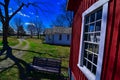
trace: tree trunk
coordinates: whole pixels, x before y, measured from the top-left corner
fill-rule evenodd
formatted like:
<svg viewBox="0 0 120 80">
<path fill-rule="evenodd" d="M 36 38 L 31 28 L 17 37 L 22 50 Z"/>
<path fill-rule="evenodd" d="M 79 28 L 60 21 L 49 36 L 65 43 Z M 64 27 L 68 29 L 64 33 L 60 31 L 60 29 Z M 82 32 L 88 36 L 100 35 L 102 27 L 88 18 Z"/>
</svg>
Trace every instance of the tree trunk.
<svg viewBox="0 0 120 80">
<path fill-rule="evenodd" d="M 40 38 L 39 34 L 38 32 L 37 36 L 38 40 Z"/>
<path fill-rule="evenodd" d="M 33 32 L 31 30 L 31 38 L 33 38 Z"/>
<path fill-rule="evenodd" d="M 17 38 L 19 38 L 19 30 L 17 30 Z"/>
<path fill-rule="evenodd" d="M 9 47 L 8 44 L 8 39 L 7 41 L 8 33 L 9 22 L 5 22 L 3 25 L 3 41 L 2 39 L 3 48 L 5 48 Z"/>
</svg>

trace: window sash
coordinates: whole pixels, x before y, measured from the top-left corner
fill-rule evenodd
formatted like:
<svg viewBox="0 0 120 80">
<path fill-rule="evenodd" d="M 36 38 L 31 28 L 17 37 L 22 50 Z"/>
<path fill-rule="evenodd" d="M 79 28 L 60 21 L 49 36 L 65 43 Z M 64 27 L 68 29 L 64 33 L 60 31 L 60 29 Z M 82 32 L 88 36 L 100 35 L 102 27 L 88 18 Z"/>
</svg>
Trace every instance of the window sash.
<svg viewBox="0 0 120 80">
<path fill-rule="evenodd" d="M 110 0 L 100 0 L 95 3 L 82 14 L 82 29 L 81 33 L 80 44 L 79 55 L 78 66 L 80 69 L 85 75 L 88 79 L 88 80 L 92 80 L 90 79 L 95 80 L 100 80 L 101 73 L 102 67 L 103 55 L 104 51 L 105 37 L 106 29 L 107 19 L 108 5 L 108 1 Z M 83 57 L 84 49 L 83 51 L 84 44 L 82 43 L 84 43 L 83 39 L 84 41 L 83 37 L 84 29 L 83 25 L 84 27 L 85 16 L 95 10 L 100 8 L 101 6 L 103 8 L 101 24 L 101 32 L 100 39 L 101 39 L 99 43 L 100 43 L 99 49 L 99 53 L 101 54 L 98 54 L 99 58 L 98 56 L 98 61 L 96 73 L 96 76 L 91 73 L 87 68 L 83 66 L 83 61 L 84 57 L 83 59 L 84 55 Z M 85 33 L 85 34 L 89 34 L 90 33 Z M 91 24 L 89 23 L 90 24 L 85 24 L 87 25 Z M 91 35 L 92 33 L 92 32 L 90 32 Z M 94 33 L 96 32 L 93 32 L 93 34 Z M 96 42 L 95 44 L 97 45 Z M 90 43 L 89 41 L 88 43 Z"/>
</svg>

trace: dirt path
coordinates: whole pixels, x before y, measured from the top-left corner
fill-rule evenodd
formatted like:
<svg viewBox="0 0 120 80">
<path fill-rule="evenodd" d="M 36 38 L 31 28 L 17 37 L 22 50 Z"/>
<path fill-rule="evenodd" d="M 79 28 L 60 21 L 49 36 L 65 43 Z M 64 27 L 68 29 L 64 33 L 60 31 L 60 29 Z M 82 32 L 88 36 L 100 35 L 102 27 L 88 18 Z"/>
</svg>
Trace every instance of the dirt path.
<svg viewBox="0 0 120 80">
<path fill-rule="evenodd" d="M 14 49 L 22 49 L 18 51 L 12 51 L 14 56 L 18 57 L 16 58 L 21 58 L 25 53 L 21 50 L 27 50 L 29 47 L 29 42 L 27 40 L 23 39 L 17 39 L 19 40 L 19 44 L 15 46 L 11 47 Z M 1 71 L 6 68 L 13 65 L 15 63 L 13 61 L 8 58 L 9 59 L 4 60 L 0 62 L 0 71 Z M 24 41 L 26 45 L 24 47 L 22 44 Z"/>
<path fill-rule="evenodd" d="M 21 49 L 21 50 L 14 53 L 14 56 L 16 56 L 17 58 L 21 58 L 25 53 L 22 50 L 27 50 L 29 48 L 29 42 L 26 40 L 25 39 L 22 39 L 20 42 L 21 42 L 21 45 L 22 43 L 24 41 L 26 44 L 25 46 L 21 48 L 21 46 L 18 45 L 19 47 L 12 47 L 17 49 Z M 20 48 L 19 48 L 20 47 Z"/>
<path fill-rule="evenodd" d="M 17 39 L 19 42 L 20 43 L 14 46 L 10 46 L 13 48 L 17 48 L 22 44 L 23 40 L 24 39 Z"/>
</svg>

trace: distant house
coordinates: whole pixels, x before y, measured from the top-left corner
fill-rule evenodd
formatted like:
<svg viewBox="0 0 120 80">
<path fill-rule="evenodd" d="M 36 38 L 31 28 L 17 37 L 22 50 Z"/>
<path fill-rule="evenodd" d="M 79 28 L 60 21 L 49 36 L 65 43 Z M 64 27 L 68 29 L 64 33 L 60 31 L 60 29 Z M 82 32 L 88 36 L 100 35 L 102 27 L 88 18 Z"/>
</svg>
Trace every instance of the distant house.
<svg viewBox="0 0 120 80">
<path fill-rule="evenodd" d="M 65 45 L 70 45 L 71 41 L 71 28 L 57 27 L 53 27 L 55 28 L 50 28 L 45 30 L 45 42 L 51 44 Z"/>
</svg>

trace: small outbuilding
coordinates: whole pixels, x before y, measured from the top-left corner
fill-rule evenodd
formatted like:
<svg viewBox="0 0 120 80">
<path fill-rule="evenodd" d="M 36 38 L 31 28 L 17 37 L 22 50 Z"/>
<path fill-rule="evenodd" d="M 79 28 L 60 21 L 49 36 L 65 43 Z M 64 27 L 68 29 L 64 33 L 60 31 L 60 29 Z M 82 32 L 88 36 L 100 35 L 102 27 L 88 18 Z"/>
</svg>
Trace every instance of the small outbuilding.
<svg viewBox="0 0 120 80">
<path fill-rule="evenodd" d="M 71 28 L 59 27 L 52 27 L 54 28 L 50 28 L 46 29 L 44 33 L 45 33 L 45 42 L 49 44 L 63 45 L 70 45 L 71 41 Z"/>
</svg>

